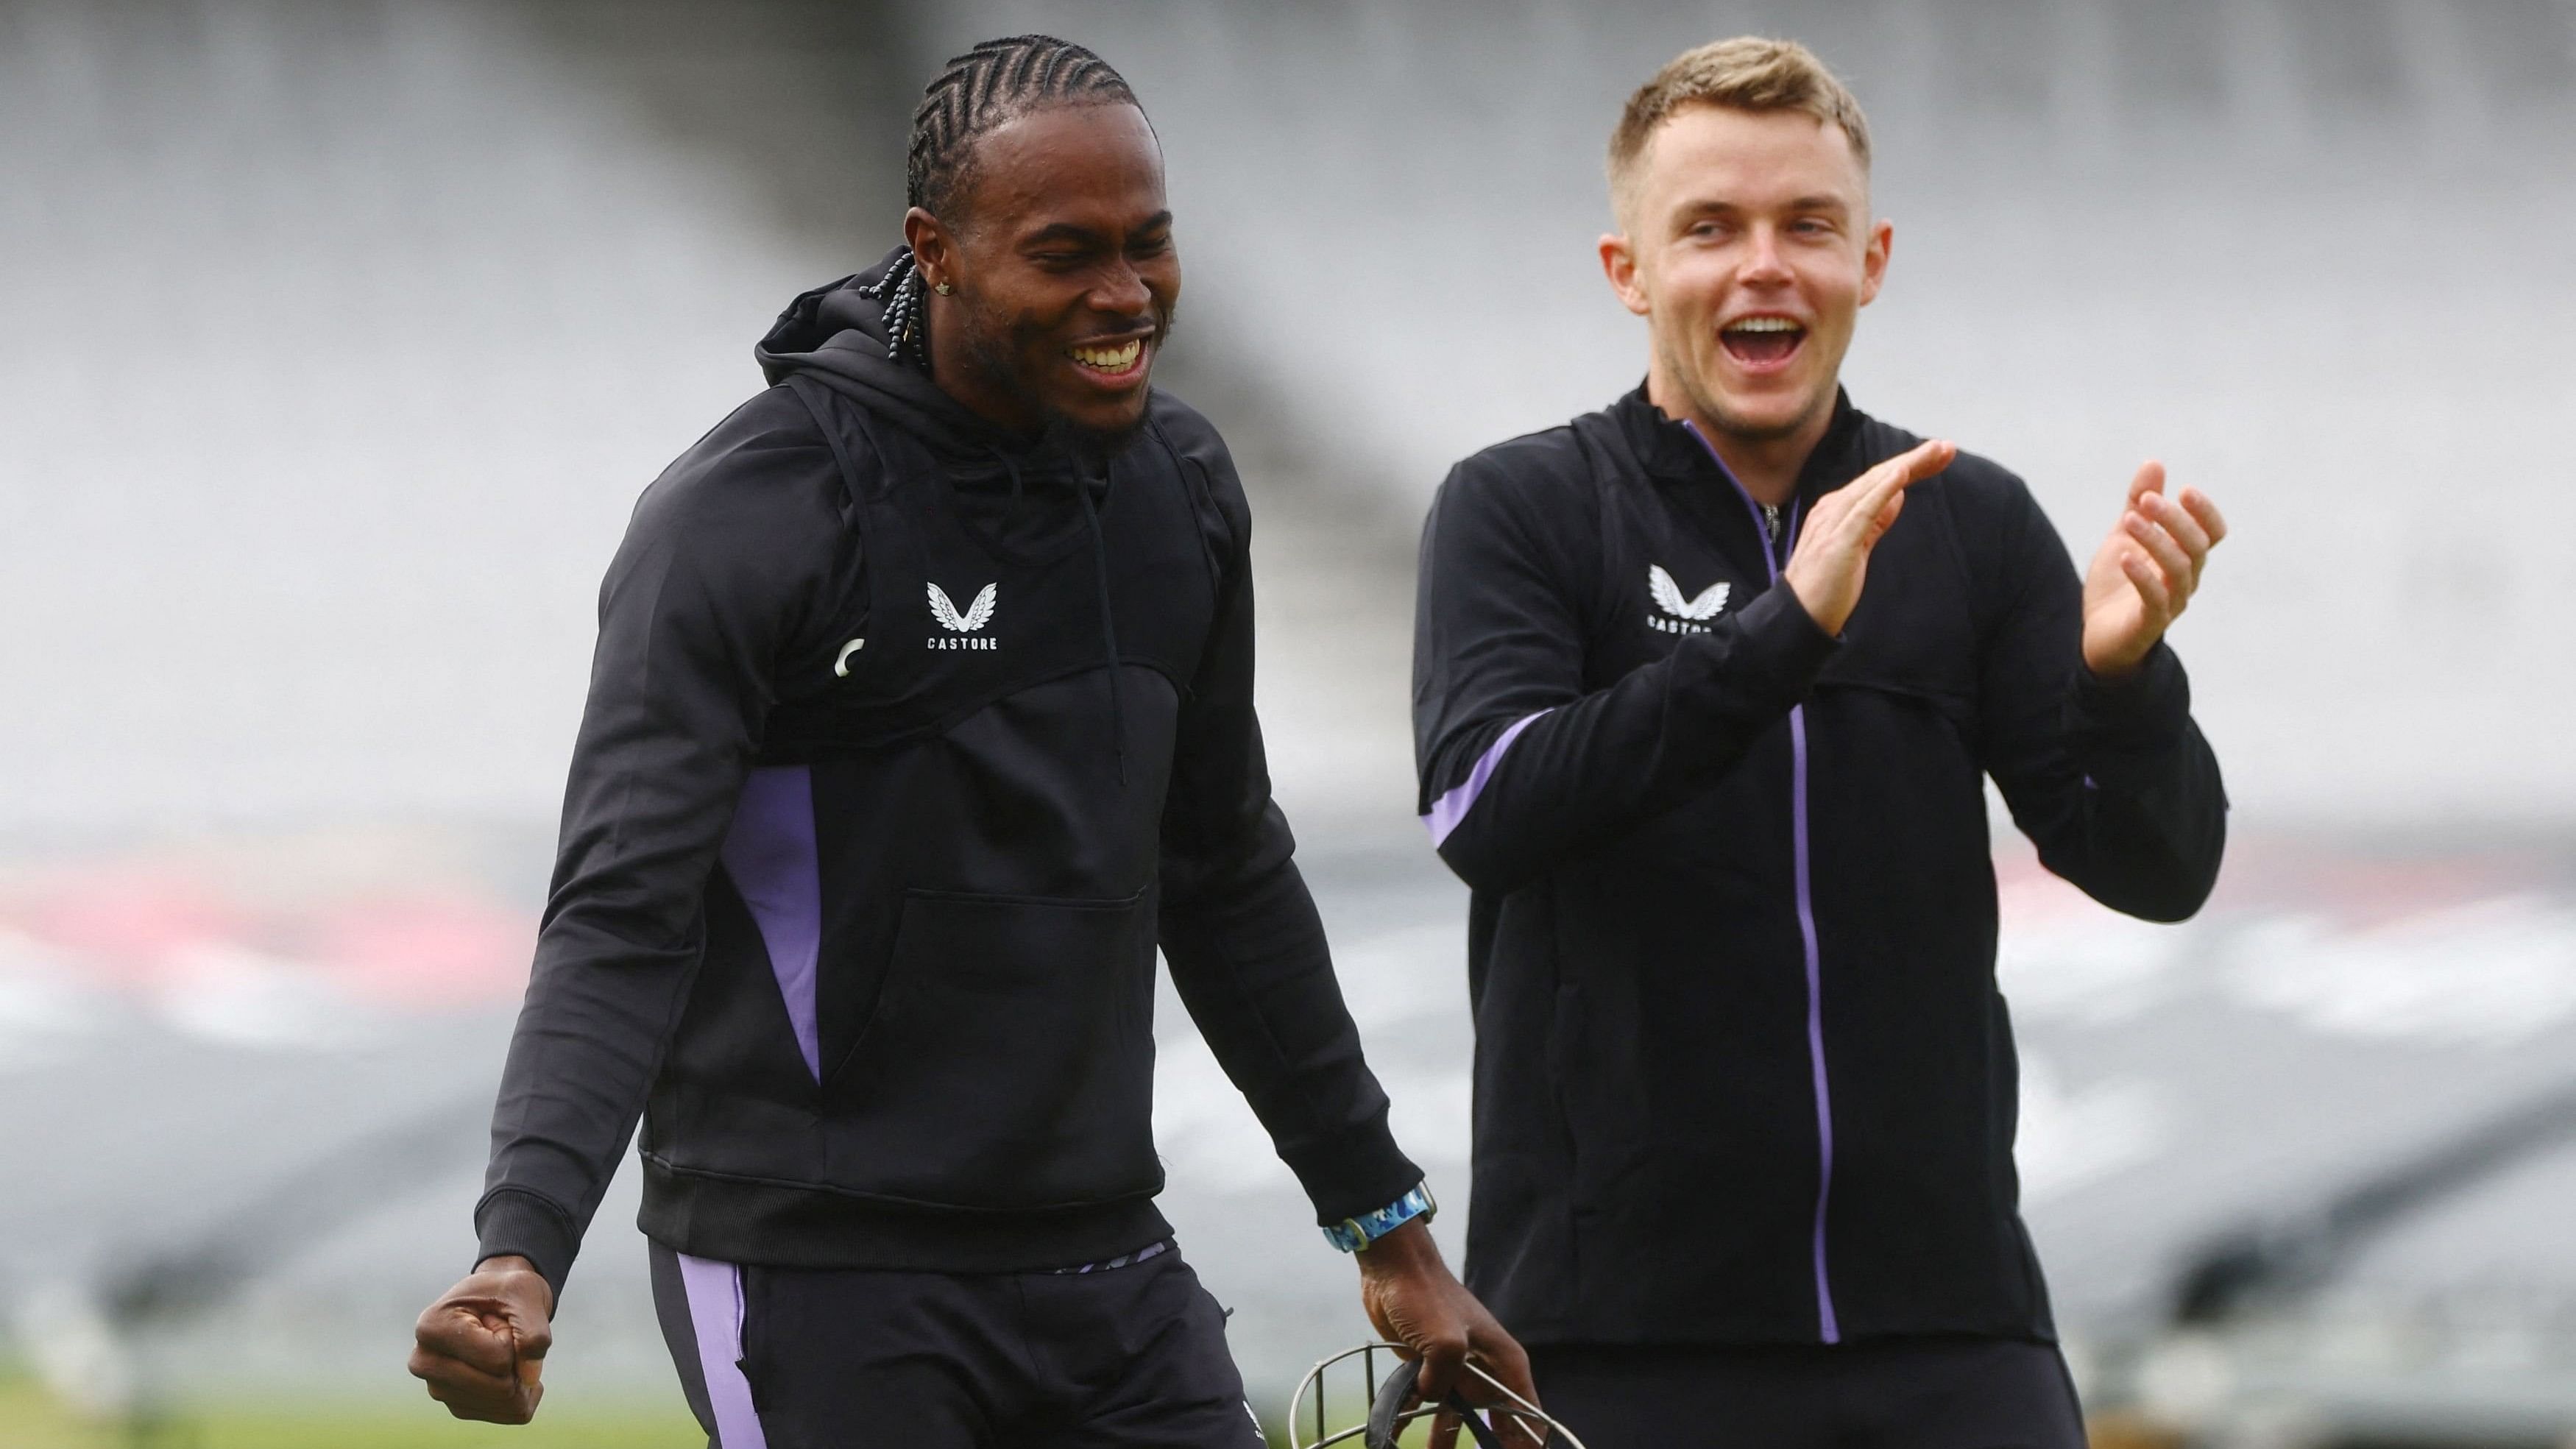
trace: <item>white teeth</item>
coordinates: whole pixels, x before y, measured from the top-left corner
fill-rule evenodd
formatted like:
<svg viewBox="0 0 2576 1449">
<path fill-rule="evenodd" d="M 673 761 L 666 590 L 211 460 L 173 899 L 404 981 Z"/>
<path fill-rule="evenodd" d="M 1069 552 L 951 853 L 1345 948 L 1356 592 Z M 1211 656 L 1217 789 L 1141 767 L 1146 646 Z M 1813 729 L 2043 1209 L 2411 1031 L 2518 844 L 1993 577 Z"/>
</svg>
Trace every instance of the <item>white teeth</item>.
<svg viewBox="0 0 2576 1449">
<path fill-rule="evenodd" d="M 1788 318 L 1762 316 L 1742 319 L 1730 325 L 1724 330 L 1750 332 L 1787 332 L 1801 330 L 1799 325 Z"/>
<path fill-rule="evenodd" d="M 1081 347 L 1068 350 L 1068 355 L 1081 364 L 1108 371 L 1122 371 L 1134 364 L 1141 351 L 1141 340 L 1131 340 L 1115 348 L 1101 348 Z"/>
</svg>

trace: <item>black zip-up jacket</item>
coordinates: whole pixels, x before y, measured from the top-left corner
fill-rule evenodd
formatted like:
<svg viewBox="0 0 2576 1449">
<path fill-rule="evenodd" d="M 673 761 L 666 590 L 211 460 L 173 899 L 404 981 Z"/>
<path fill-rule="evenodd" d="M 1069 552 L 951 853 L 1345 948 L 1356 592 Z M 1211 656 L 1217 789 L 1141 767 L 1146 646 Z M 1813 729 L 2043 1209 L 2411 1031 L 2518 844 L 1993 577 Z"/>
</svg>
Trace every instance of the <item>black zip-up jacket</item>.
<svg viewBox="0 0 2576 1449">
<path fill-rule="evenodd" d="M 2047 866 L 2115 909 L 2162 921 L 2191 915 L 2212 887 L 2224 842 L 2218 765 L 2191 720 L 2183 668 L 2161 644 L 2136 676 L 2104 684 L 2080 664 L 2080 584 L 2060 539 L 2018 478 L 1971 454 L 1918 485 L 1870 560 L 1864 595 L 1837 642 L 1775 580 L 1815 499 L 1919 440 L 1839 404 L 1775 529 L 1694 431 L 1667 419 L 1638 392 L 1575 423 L 1488 449 L 1457 466 L 1433 503 L 1422 544 L 1414 692 L 1423 810 L 1444 858 L 1472 888 L 1468 977 L 1477 1030 L 1469 1284 L 1525 1343 L 1812 1342 L 1901 1333 L 2052 1337 L 2045 1286 L 2017 1212 L 2015 1054 L 1994 971 L 1997 909 L 1982 781 L 1990 776 Z"/>
<path fill-rule="evenodd" d="M 1202 417 L 1158 392 L 1142 431 L 1100 471 L 1061 449 L 995 431 L 884 351 L 879 304 L 861 293 L 881 268 L 797 298 L 757 350 L 772 385 L 717 426 L 645 492 L 603 588 L 590 695 L 573 758 L 554 882 L 496 1110 L 487 1191 L 475 1213 L 482 1254 L 524 1253 L 558 1289 L 640 1113 L 646 1234 L 690 1255 L 774 1265 L 992 1271 L 1073 1266 L 1141 1248 L 1171 1231 L 1151 1202 L 1163 1180 L 1150 1132 L 1154 955 L 1159 943 L 1184 1003 L 1328 1223 L 1384 1207 L 1421 1179 L 1393 1142 L 1270 787 L 1253 702 L 1253 613 L 1245 496 L 1224 444 Z"/>
</svg>

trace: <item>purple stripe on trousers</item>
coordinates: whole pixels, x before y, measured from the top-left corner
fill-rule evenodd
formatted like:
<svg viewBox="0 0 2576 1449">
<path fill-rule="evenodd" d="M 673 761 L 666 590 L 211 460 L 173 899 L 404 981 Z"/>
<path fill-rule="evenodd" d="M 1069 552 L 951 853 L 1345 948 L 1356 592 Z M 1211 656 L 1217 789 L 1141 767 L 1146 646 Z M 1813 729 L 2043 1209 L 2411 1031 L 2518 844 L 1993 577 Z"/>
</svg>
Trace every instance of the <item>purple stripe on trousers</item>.
<svg viewBox="0 0 2576 1449">
<path fill-rule="evenodd" d="M 741 1365 L 744 1308 L 739 1267 L 732 1264 L 677 1254 L 715 1431 L 713 1449 L 766 1449 L 764 1436 Z"/>
<path fill-rule="evenodd" d="M 1457 828 L 1483 791 L 1503 756 L 1525 729 L 1548 711 L 1541 710 L 1512 723 L 1478 759 L 1464 782 L 1437 798 L 1422 819 L 1429 830 L 1436 849 Z"/>
<path fill-rule="evenodd" d="M 1801 932 L 1808 1003 L 1807 1031 L 1819 1143 L 1819 1172 L 1812 1238 L 1812 1255 L 1821 1338 L 1827 1345 L 1840 1342 L 1838 1320 L 1830 1289 L 1827 1248 L 1827 1221 L 1834 1153 L 1832 1115 L 1821 1019 L 1821 959 L 1813 908 L 1810 869 L 1807 742 L 1802 705 L 1789 714 L 1793 760 L 1792 813 L 1795 904 Z M 1761 509 L 1694 422 L 1683 425 L 1699 441 L 1744 502 L 1763 543 L 1764 559 L 1772 586 L 1779 586 L 1780 568 Z M 1803 504 L 1793 502 L 1786 532 L 1793 547 Z"/>
<path fill-rule="evenodd" d="M 819 875 L 810 769 L 804 766 L 756 768 L 746 780 L 721 856 L 725 870 L 748 907 L 763 938 L 800 1053 L 812 1074 L 820 1081 L 816 980 L 821 929 Z"/>
</svg>

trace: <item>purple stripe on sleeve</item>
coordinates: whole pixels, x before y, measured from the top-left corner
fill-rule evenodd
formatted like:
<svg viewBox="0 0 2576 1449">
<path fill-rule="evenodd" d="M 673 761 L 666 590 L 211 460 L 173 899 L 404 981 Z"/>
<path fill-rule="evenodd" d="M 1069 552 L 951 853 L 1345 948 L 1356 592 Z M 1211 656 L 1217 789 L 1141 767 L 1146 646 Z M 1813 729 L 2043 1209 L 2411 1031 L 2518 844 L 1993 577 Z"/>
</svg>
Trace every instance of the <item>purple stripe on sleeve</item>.
<svg viewBox="0 0 2576 1449">
<path fill-rule="evenodd" d="M 816 1079 L 820 1080 L 816 982 L 821 927 L 819 873 L 810 770 L 803 765 L 755 769 L 746 780 L 721 856 L 725 870 L 753 916 L 765 944 L 802 1058 Z"/>
<path fill-rule="evenodd" d="M 1436 849 L 1457 828 L 1483 791 L 1503 756 L 1527 727 L 1549 711 L 1541 710 L 1512 723 L 1478 759 L 1464 782 L 1434 800 L 1429 812 L 1422 817 Z"/>
<path fill-rule="evenodd" d="M 711 1449 L 766 1449 L 765 1438 L 741 1365 L 744 1308 L 739 1267 L 731 1264 L 677 1254 L 716 1433 Z"/>
</svg>

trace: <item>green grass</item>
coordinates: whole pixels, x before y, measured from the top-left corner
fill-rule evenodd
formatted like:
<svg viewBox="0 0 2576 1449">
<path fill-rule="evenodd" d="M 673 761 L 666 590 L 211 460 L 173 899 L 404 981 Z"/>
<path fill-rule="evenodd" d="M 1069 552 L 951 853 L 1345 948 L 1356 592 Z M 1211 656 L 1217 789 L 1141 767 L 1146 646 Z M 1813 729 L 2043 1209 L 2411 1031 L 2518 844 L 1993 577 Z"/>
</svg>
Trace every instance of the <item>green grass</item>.
<svg viewBox="0 0 2576 1449">
<path fill-rule="evenodd" d="M 294 1449 L 703 1449 L 705 1436 L 685 1414 L 614 1415 L 597 1411 L 541 1412 L 534 1424 L 516 1428 L 458 1422 L 426 1400 L 414 1408 L 372 1406 L 302 1414 L 258 1414 L 227 1406 L 192 1412 L 148 1435 L 83 1420 L 26 1378 L 0 1378 L 0 1449 Z"/>
</svg>

